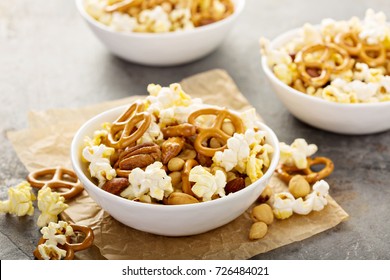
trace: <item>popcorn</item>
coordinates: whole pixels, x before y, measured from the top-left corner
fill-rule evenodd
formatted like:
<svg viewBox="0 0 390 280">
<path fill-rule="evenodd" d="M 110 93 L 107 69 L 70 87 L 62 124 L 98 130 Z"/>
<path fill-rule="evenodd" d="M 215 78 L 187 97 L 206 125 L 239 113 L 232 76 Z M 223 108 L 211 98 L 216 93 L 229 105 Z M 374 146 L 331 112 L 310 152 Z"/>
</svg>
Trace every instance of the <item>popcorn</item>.
<svg viewBox="0 0 390 280">
<path fill-rule="evenodd" d="M 329 192 L 329 185 L 326 181 L 322 180 L 320 180 L 313 185 L 313 192 L 309 194 L 306 198 L 307 199 L 313 199 L 313 210 L 316 211 L 320 211 L 326 206 L 328 202 L 326 198 Z"/>
<path fill-rule="evenodd" d="M 246 171 L 250 173 L 250 177 L 253 178 L 252 183 L 255 178 L 260 178 L 263 174 L 262 172 L 264 161 L 258 158 L 258 155 L 263 155 L 264 159 L 269 162 L 269 157 L 268 152 L 272 152 L 269 145 L 266 146 L 266 150 L 262 150 L 262 146 L 258 144 L 263 142 L 265 137 L 265 133 L 261 131 L 256 132 L 252 129 L 247 129 L 244 134 L 235 133 L 227 142 L 227 148 L 223 151 L 219 151 L 214 154 L 213 161 L 217 166 L 222 166 L 227 172 L 235 168 L 238 172 L 243 173 Z M 264 157 L 264 151 L 268 151 L 266 157 Z M 246 165 L 250 161 L 249 167 Z M 253 150 L 254 146 L 257 149 Z"/>
<path fill-rule="evenodd" d="M 161 169 L 163 165 L 161 162 L 156 162 L 146 167 L 145 171 L 139 168 L 133 169 L 129 176 L 129 180 L 130 186 L 120 193 L 121 196 L 132 200 L 139 199 L 145 195 L 149 195 L 151 197 L 161 201 L 164 197 L 168 197 L 173 191 L 173 188 L 171 182 L 171 178 L 166 174 L 165 170 Z"/>
<path fill-rule="evenodd" d="M 205 201 L 210 201 L 214 195 L 218 195 L 221 197 L 225 196 L 225 192 L 224 188 L 226 184 L 226 177 L 224 172 L 220 170 L 216 170 L 214 175 L 213 175 L 202 167 L 203 166 L 198 165 L 191 169 L 189 176 L 189 182 L 195 182 L 194 187 L 193 185 L 192 190 L 196 196 L 201 197 Z"/>
<path fill-rule="evenodd" d="M 246 172 L 252 183 L 254 182 L 263 176 L 263 174 L 264 168 L 268 168 L 270 164 L 270 156 L 274 151 L 273 147 L 268 144 L 263 145 L 256 144 L 252 149 L 250 152 L 250 155 L 248 159 L 246 168 Z"/>
<path fill-rule="evenodd" d="M 158 143 L 162 141 L 163 139 L 163 135 L 158 124 L 154 121 L 152 121 L 149 127 L 146 131 L 142 136 L 141 138 L 137 140 L 137 144 L 150 143 Z"/>
<path fill-rule="evenodd" d="M 306 215 L 313 211 L 320 211 L 324 209 L 328 202 L 326 198 L 328 194 L 329 190 L 329 186 L 327 182 L 323 180 L 320 180 L 313 185 L 313 191 L 305 197 L 305 200 L 298 198 L 295 202 L 293 206 L 293 211 L 298 214 L 302 215 Z"/>
<path fill-rule="evenodd" d="M 319 148 L 314 144 L 308 145 L 305 139 L 298 138 L 294 140 L 294 142 L 290 145 L 288 145 L 283 142 L 279 143 L 280 149 L 280 163 L 291 166 L 295 166 L 300 169 L 306 168 L 308 164 L 307 162 L 307 158 L 313 155 Z"/>
<path fill-rule="evenodd" d="M 136 30 L 134 31 L 159 33 L 166 32 L 170 31 L 171 25 L 168 14 L 165 12 L 161 6 L 156 6 L 154 9 L 150 10 L 144 10 L 139 14 L 139 18 L 138 18 L 140 25 L 134 29 Z"/>
<path fill-rule="evenodd" d="M 50 187 L 43 187 L 38 193 L 38 209 L 42 212 L 38 218 L 37 225 L 42 228 L 51 222 L 58 222 L 58 215 L 69 206 L 63 202 L 66 200 L 60 194 L 51 191 Z"/>
<path fill-rule="evenodd" d="M 44 260 L 51 260 L 49 259 L 60 260 L 66 256 L 66 250 L 61 249 L 57 246 L 58 244 L 63 245 L 66 243 L 66 238 L 74 235 L 73 228 L 67 223 L 63 221 L 57 222 L 59 223 L 50 222 L 48 226 L 41 229 L 42 234 L 44 239 L 46 239 L 45 243 L 38 246 L 38 250 L 40 254 Z"/>
<path fill-rule="evenodd" d="M 65 257 L 66 255 L 66 251 L 57 247 L 56 245 L 50 245 L 45 243 L 38 246 L 38 250 L 40 254 L 44 260 L 59 260 Z"/>
<path fill-rule="evenodd" d="M 25 181 L 14 187 L 8 189 L 8 201 L 0 201 L 0 213 L 5 213 L 14 214 L 18 216 L 23 216 L 27 215 L 32 216 L 34 212 L 34 208 L 32 202 L 32 201 L 37 200 L 35 196 L 32 192 L 32 188 L 28 182 Z"/>
<path fill-rule="evenodd" d="M 291 193 L 287 192 L 282 192 L 274 195 L 273 210 L 274 213 L 276 218 L 281 219 L 286 219 L 293 215 L 293 208 L 295 200 L 295 199 Z"/>
<path fill-rule="evenodd" d="M 98 146 L 94 146 L 88 147 L 88 146 L 83 149 L 82 154 L 83 158 L 89 162 L 90 162 L 89 169 L 91 176 L 97 178 L 99 183 L 98 182 L 99 187 L 102 187 L 106 181 L 106 180 L 110 180 L 116 176 L 116 171 L 111 167 L 109 157 L 114 153 L 115 149 L 105 146 L 103 143 Z"/>
<path fill-rule="evenodd" d="M 385 40 L 386 37 L 389 36 L 389 27 L 386 21 L 386 15 L 382 12 L 375 13 L 372 9 L 367 9 L 365 17 L 362 23 L 361 31 L 359 34 L 359 38 L 365 40 L 368 44 L 372 45 L 377 44 Z"/>
</svg>

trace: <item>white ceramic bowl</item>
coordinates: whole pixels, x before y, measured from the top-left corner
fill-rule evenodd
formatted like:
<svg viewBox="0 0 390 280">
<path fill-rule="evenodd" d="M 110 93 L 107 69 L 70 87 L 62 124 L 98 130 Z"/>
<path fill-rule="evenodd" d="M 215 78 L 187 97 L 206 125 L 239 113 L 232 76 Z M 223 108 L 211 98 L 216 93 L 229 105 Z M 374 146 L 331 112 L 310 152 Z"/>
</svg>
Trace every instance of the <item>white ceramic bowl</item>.
<svg viewBox="0 0 390 280">
<path fill-rule="evenodd" d="M 308 124 L 321 129 L 342 134 L 370 134 L 385 131 L 390 129 L 390 102 L 352 104 L 339 104 L 316 97 L 310 96 L 298 91 L 279 80 L 268 66 L 267 59 L 264 55 L 262 58 L 262 67 L 267 77 L 271 83 L 278 97 L 291 113 L 300 120 Z M 299 35 L 299 29 L 294 29 L 279 36 L 271 42 L 271 47 L 276 48 L 280 47 Z"/>
<path fill-rule="evenodd" d="M 230 194 L 225 197 L 210 201 L 196 204 L 182 205 L 159 205 L 136 202 L 114 195 L 99 188 L 91 181 L 87 167 L 81 158 L 81 153 L 83 145 L 83 140 L 85 136 L 92 136 L 94 131 L 101 128 L 101 123 L 108 121 L 114 121 L 126 108 L 126 106 L 115 108 L 100 114 L 89 120 L 79 129 L 74 138 L 71 145 L 71 159 L 74 170 L 90 196 L 93 200 L 117 220 L 126 225 L 139 230 L 151 233 L 168 236 L 183 236 L 199 234 L 219 227 L 228 223 L 244 213 L 263 191 L 275 169 L 279 159 L 279 153 L 278 140 L 275 134 L 268 126 L 261 124 L 261 129 L 267 132 L 267 142 L 275 148 L 270 167 L 263 177 L 251 185 L 235 193 Z"/>
<path fill-rule="evenodd" d="M 231 29 L 232 29 L 245 4 L 245 0 L 232 0 L 235 5 L 235 10 L 233 14 L 222 20 L 214 23 L 196 28 L 192 30 L 159 34 L 139 33 L 126 33 L 114 31 L 105 25 L 97 21 L 88 14 L 84 8 L 84 0 L 76 0 L 78 10 L 93 32 L 108 49 L 114 54 L 126 60 L 141 64 L 155 66 L 169 66 L 181 64 L 193 61 L 207 55 L 218 47 Z"/>
</svg>

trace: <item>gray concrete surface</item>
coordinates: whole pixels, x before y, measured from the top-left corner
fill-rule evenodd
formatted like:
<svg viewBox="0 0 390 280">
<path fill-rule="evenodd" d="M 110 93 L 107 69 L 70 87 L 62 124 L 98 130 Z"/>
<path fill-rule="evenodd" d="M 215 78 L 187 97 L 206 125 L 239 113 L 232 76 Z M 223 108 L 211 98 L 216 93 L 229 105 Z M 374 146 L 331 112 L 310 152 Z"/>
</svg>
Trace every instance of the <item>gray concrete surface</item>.
<svg viewBox="0 0 390 280">
<path fill-rule="evenodd" d="M 390 149 L 390 132 L 366 136 L 344 136 L 317 130 L 302 123 L 289 114 L 275 96 L 260 67 L 258 49 L 258 37 L 263 36 L 272 38 L 280 33 L 308 22 L 318 23 L 324 17 L 343 19 L 356 15 L 363 16 L 365 10 L 369 7 L 386 12 L 390 17 L 390 7 L 387 0 L 330 0 L 324 1 L 310 0 L 248 0 L 243 16 L 219 49 L 210 55 L 194 63 L 172 68 L 152 68 L 131 64 L 109 54 L 81 20 L 72 1 L 68 0 L 47 1 L 43 0 L 0 0 L 0 155 L 0 199 L 6 198 L 8 187 L 17 183 L 25 178 L 27 171 L 18 159 L 5 135 L 7 131 L 27 128 L 27 111 L 63 107 L 75 107 L 120 98 L 134 94 L 144 94 L 146 85 L 151 82 L 167 85 L 193 74 L 215 68 L 221 68 L 227 70 L 243 93 L 256 108 L 282 141 L 290 142 L 297 137 L 303 137 L 320 147 L 320 154 L 334 159 L 336 169 L 328 181 L 331 186 L 331 194 L 336 200 L 351 216 L 350 220 L 330 230 L 310 238 L 255 257 L 255 259 L 390 259 Z M 32 252 L 40 235 L 35 225 L 37 216 L 20 218 L 1 214 L 0 219 L 0 259 L 33 259 Z"/>
</svg>

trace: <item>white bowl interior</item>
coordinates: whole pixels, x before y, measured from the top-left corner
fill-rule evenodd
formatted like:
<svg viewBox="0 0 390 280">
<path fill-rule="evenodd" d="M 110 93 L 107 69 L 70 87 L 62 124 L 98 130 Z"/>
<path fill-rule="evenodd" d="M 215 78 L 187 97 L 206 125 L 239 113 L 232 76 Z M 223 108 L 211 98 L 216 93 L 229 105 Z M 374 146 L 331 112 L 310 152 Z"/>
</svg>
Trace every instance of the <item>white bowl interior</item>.
<svg viewBox="0 0 390 280">
<path fill-rule="evenodd" d="M 81 153 L 83 146 L 83 140 L 85 136 L 91 136 L 95 130 L 99 129 L 103 122 L 115 120 L 119 114 L 125 110 L 126 106 L 120 107 L 101 113 L 85 123 L 77 132 L 72 142 L 71 149 L 71 158 L 73 167 L 80 180 L 89 194 L 95 201 L 98 204 L 120 222 L 137 229 L 153 233 L 170 236 L 178 236 L 198 234 L 221 226 L 231 221 L 240 215 L 256 200 L 263 190 L 276 168 L 279 158 L 279 152 L 278 139 L 272 130 L 264 124 L 260 124 L 260 128 L 267 133 L 267 142 L 275 148 L 270 167 L 263 177 L 251 185 L 240 191 L 219 199 L 196 204 L 182 205 L 171 205 L 173 206 L 142 203 L 125 199 L 107 192 L 99 188 L 90 178 L 86 163 L 81 160 Z"/>
</svg>

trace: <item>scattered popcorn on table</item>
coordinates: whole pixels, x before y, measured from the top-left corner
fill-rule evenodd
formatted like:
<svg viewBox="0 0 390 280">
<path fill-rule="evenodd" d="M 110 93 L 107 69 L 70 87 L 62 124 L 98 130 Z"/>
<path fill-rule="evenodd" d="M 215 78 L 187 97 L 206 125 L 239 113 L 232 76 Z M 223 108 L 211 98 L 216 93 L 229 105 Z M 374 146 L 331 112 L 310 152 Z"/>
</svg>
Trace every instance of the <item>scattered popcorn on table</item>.
<svg viewBox="0 0 390 280">
<path fill-rule="evenodd" d="M 41 212 L 40 216 L 38 218 L 37 225 L 42 228 L 51 222 L 58 222 L 58 215 L 68 207 L 68 205 L 64 203 L 65 199 L 60 194 L 56 192 L 52 192 L 49 187 L 45 187 L 38 191 L 38 207 Z"/>
<path fill-rule="evenodd" d="M 146 167 L 145 171 L 139 168 L 133 169 L 129 176 L 129 180 L 130 186 L 125 189 L 120 195 L 125 198 L 133 200 L 135 199 L 139 199 L 145 195 L 149 195 L 153 198 L 157 200 L 161 200 L 168 195 L 173 192 L 173 188 L 171 183 L 171 179 L 162 168 L 162 162 L 156 162 Z"/>
<path fill-rule="evenodd" d="M 8 188 L 8 200 L 4 201 L 0 201 L 0 213 L 5 213 L 14 214 L 18 216 L 23 216 L 27 215 L 32 216 L 34 212 L 34 208 L 32 202 L 32 201 L 37 200 L 35 196 L 32 192 L 32 188 L 28 182 L 25 181 L 14 187 Z"/>
<path fill-rule="evenodd" d="M 42 244 L 38 245 L 38 251 L 44 260 L 49 260 L 51 259 L 56 260 L 60 260 L 66 256 L 66 251 L 58 247 L 58 244 L 64 245 L 68 237 L 74 236 L 73 228 L 67 223 L 63 221 L 56 223 L 51 221 L 48 226 L 46 226 L 41 229 L 41 233 L 46 241 Z"/>
<path fill-rule="evenodd" d="M 308 144 L 305 139 L 298 138 L 294 140 L 294 142 L 290 145 L 285 144 L 287 143 L 282 142 L 279 144 L 280 148 L 280 163 L 290 166 L 295 166 L 300 169 L 303 169 L 307 167 L 307 157 L 311 156 L 318 151 L 318 147 L 314 144 Z"/>
<path fill-rule="evenodd" d="M 198 165 L 191 169 L 189 176 L 189 182 L 196 182 L 192 188 L 193 193 L 204 200 L 202 201 L 210 201 L 214 195 L 218 195 L 221 197 L 225 196 L 225 192 L 224 188 L 226 184 L 226 177 L 224 173 L 220 170 L 216 170 L 215 175 L 213 175 L 207 171 L 201 166 Z"/>
<path fill-rule="evenodd" d="M 281 219 L 286 219 L 293 215 L 293 208 L 295 200 L 295 199 L 291 193 L 287 192 L 279 192 L 281 193 L 274 194 L 273 211 L 276 218 Z"/>
</svg>

